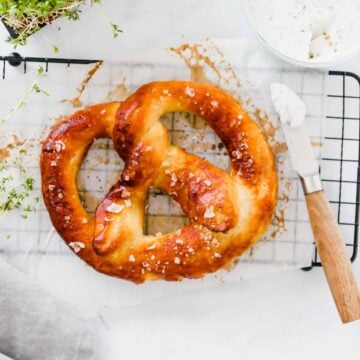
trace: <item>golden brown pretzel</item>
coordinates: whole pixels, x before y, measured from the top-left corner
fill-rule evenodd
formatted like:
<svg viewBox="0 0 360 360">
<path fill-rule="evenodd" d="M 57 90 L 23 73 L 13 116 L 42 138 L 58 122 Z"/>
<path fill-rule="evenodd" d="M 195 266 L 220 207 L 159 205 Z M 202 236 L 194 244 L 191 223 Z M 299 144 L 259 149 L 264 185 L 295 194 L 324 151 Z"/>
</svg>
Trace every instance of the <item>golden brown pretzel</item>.
<svg viewBox="0 0 360 360">
<path fill-rule="evenodd" d="M 80 257 L 99 271 L 137 282 L 152 279 L 178 280 L 184 277 L 196 278 L 219 269 L 244 252 L 260 237 L 269 225 L 276 204 L 277 180 L 274 159 L 266 140 L 258 127 L 232 98 L 215 87 L 189 82 L 170 81 L 150 83 L 140 88 L 122 104 L 117 103 L 94 106 L 78 112 L 53 129 L 44 144 L 41 159 L 42 186 L 45 202 L 54 226 L 67 243 L 74 247 Z M 120 179 L 96 208 L 94 221 L 83 208 L 76 189 L 76 175 L 87 150 L 94 139 L 100 137 L 112 137 L 115 148 L 125 162 L 125 167 Z M 166 130 L 159 119 L 165 112 L 186 111 L 202 116 L 218 135 L 226 147 L 231 159 L 232 169 L 229 175 L 208 162 L 171 145 Z M 190 224 L 172 233 L 155 236 L 143 235 L 144 211 L 146 194 L 150 186 L 158 187 L 169 193 L 180 205 L 191 220 Z"/>
</svg>

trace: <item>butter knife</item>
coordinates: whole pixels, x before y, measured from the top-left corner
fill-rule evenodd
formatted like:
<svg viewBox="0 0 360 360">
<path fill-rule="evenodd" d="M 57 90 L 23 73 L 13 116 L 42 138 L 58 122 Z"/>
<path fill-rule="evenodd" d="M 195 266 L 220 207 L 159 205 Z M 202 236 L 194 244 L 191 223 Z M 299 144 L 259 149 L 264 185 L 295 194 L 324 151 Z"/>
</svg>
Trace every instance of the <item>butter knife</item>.
<svg viewBox="0 0 360 360">
<path fill-rule="evenodd" d="M 322 186 L 319 173 L 319 165 L 314 154 L 304 122 L 306 111 L 305 105 L 295 93 L 283 84 L 275 83 L 271 85 L 271 96 L 276 112 L 278 113 L 290 156 L 292 166 L 300 177 L 313 234 L 326 278 L 340 316 L 343 323 L 360 319 L 360 295 L 349 258 L 346 252 L 345 243 Z"/>
</svg>

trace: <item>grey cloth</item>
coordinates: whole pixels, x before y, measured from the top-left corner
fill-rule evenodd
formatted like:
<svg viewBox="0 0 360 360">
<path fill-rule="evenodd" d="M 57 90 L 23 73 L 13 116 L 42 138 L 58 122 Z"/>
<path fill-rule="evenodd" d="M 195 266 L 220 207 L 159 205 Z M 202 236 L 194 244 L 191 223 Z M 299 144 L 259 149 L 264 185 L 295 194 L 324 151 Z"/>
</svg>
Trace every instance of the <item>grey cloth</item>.
<svg viewBox="0 0 360 360">
<path fill-rule="evenodd" d="M 53 360 L 95 360 L 95 333 L 91 325 L 70 309 L 24 275 L 15 268 L 0 260 L 0 352 L 15 360 L 36 360 L 40 359 Z"/>
</svg>

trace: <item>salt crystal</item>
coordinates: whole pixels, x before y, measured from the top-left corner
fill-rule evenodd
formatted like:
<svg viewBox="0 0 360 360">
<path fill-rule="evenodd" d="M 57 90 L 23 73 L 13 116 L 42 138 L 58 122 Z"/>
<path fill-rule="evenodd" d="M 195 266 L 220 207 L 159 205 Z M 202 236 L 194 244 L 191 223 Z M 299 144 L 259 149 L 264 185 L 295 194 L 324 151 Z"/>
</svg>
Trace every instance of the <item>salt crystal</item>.
<svg viewBox="0 0 360 360">
<path fill-rule="evenodd" d="M 214 238 L 211 243 L 212 243 L 212 246 L 215 247 L 219 247 L 219 243 L 217 239 Z"/>
<path fill-rule="evenodd" d="M 132 262 L 136 262 L 134 261 L 136 260 L 134 255 L 131 254 L 130 256 L 129 254 L 128 261 Z"/>
<path fill-rule="evenodd" d="M 122 205 L 117 204 L 113 202 L 113 203 L 110 204 L 106 209 L 106 211 L 113 213 L 120 213 L 124 208 L 124 206 Z"/>
<path fill-rule="evenodd" d="M 124 201 L 126 207 L 131 207 L 132 202 L 131 201 L 130 199 L 127 199 L 125 200 Z"/>
<path fill-rule="evenodd" d="M 220 253 L 215 252 L 214 255 L 214 257 L 219 258 L 221 258 L 222 257 Z"/>
<path fill-rule="evenodd" d="M 214 100 L 210 102 L 211 106 L 215 108 L 218 106 L 218 102 L 215 100 Z"/>
<path fill-rule="evenodd" d="M 211 187 L 212 183 L 210 180 L 206 180 L 205 179 L 204 184 L 209 187 L 210 185 Z"/>
<path fill-rule="evenodd" d="M 54 190 L 56 186 L 51 184 L 51 185 L 48 186 L 49 190 L 52 191 Z"/>
<path fill-rule="evenodd" d="M 66 147 L 63 141 L 59 140 L 56 140 L 55 143 L 55 150 L 56 152 L 60 152 L 66 148 Z"/>
<path fill-rule="evenodd" d="M 186 87 L 185 90 L 185 94 L 190 97 L 194 97 L 195 95 L 195 91 L 194 89 L 190 87 Z"/>
<path fill-rule="evenodd" d="M 153 244 L 147 247 L 146 250 L 152 250 L 156 248 L 156 243 L 153 243 Z"/>
<path fill-rule="evenodd" d="M 181 245 L 184 244 L 183 240 L 181 239 L 176 239 L 175 242 L 176 243 Z"/>
<path fill-rule="evenodd" d="M 175 185 L 177 181 L 177 177 L 175 173 L 172 173 L 171 177 L 171 181 L 170 186 L 174 186 Z"/>
<path fill-rule="evenodd" d="M 174 259 L 174 263 L 176 264 L 180 264 L 181 262 L 180 258 L 179 257 L 175 257 Z"/>
<path fill-rule="evenodd" d="M 236 158 L 237 159 L 241 159 L 242 155 L 241 151 L 239 150 L 234 150 L 236 151 L 232 151 L 232 156 Z"/>
<path fill-rule="evenodd" d="M 78 241 L 76 242 L 70 242 L 69 245 L 74 251 L 76 253 L 78 253 L 81 249 L 85 248 L 85 244 L 82 242 L 78 242 Z"/>
<path fill-rule="evenodd" d="M 206 209 L 204 213 L 204 218 L 211 218 L 215 217 L 214 208 L 212 205 L 207 208 Z"/>
</svg>

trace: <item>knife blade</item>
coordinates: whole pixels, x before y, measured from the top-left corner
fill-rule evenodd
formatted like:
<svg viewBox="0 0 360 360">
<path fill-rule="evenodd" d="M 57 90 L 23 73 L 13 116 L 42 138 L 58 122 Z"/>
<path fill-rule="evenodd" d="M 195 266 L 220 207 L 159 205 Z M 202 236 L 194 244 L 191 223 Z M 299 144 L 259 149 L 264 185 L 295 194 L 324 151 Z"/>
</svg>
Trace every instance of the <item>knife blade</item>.
<svg viewBox="0 0 360 360">
<path fill-rule="evenodd" d="M 315 156 L 313 149 L 311 145 L 309 136 L 307 131 L 303 125 L 296 127 L 292 127 L 287 123 L 281 123 L 288 149 L 290 157 L 291 163 L 296 172 L 302 177 L 307 177 L 317 175 L 319 172 L 319 164 Z"/>
<path fill-rule="evenodd" d="M 293 91 L 283 84 L 277 83 L 271 85 L 271 96 L 275 109 L 279 116 L 281 125 L 287 145 L 292 165 L 296 172 L 300 175 L 305 193 L 317 191 L 322 189 L 319 174 L 319 164 L 315 156 L 313 149 L 311 145 L 309 136 L 304 124 L 306 109 L 305 105 L 301 99 Z"/>
</svg>

